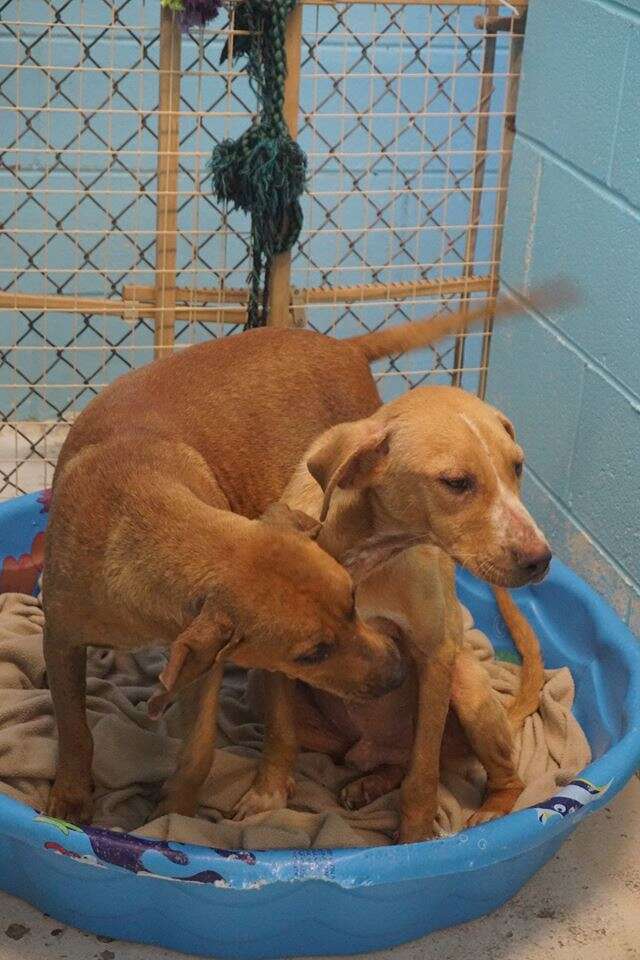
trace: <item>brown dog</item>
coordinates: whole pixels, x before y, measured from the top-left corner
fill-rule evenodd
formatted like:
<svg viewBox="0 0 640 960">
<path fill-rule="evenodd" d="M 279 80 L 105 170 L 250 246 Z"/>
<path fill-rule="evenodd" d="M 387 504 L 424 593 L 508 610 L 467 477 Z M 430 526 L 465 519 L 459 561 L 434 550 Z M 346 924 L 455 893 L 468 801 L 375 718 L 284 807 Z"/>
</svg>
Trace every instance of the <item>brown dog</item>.
<svg viewBox="0 0 640 960">
<path fill-rule="evenodd" d="M 317 542 L 353 572 L 357 582 L 357 609 L 366 622 L 393 623 L 404 651 L 414 668 L 405 685 L 374 704 L 356 708 L 308 691 L 294 708 L 290 686 L 280 681 L 277 690 L 279 716 L 295 726 L 300 745 L 333 753 L 369 774 L 346 787 L 342 798 L 347 806 L 359 806 L 402 783 L 400 838 L 409 842 L 433 836 L 442 739 L 450 701 L 470 743 L 488 773 L 488 796 L 474 823 L 511 810 L 522 788 L 512 762 L 512 729 L 537 707 L 543 668 L 534 634 L 507 594 L 498 590 L 498 600 L 524 656 L 523 687 L 508 716 L 491 691 L 488 675 L 463 644 L 462 619 L 455 592 L 454 561 L 462 564 L 480 577 L 502 587 L 536 582 L 544 576 L 551 558 L 548 544 L 518 498 L 523 457 L 511 424 L 503 415 L 473 396 L 451 387 L 421 387 L 390 403 L 365 420 L 335 427 L 313 442 L 282 499 L 325 521 Z M 269 730 L 262 766 L 254 785 L 239 806 L 239 817 L 285 802 L 291 773 L 291 732 Z"/>
<path fill-rule="evenodd" d="M 169 784 L 164 809 L 194 812 L 198 787 L 211 764 L 218 690 L 224 661 L 282 672 L 344 696 L 374 696 L 402 681 L 401 660 L 392 641 L 356 620 L 352 582 L 344 570 L 305 535 L 291 528 L 295 515 L 256 521 L 270 502 L 277 501 L 311 438 L 334 423 L 370 415 L 380 404 L 368 364 L 379 357 L 423 345 L 484 318 L 484 308 L 445 316 L 345 341 L 335 341 L 307 331 L 260 330 L 181 351 L 119 379 L 89 405 L 73 426 L 61 452 L 55 476 L 44 569 L 45 657 L 59 733 L 58 769 L 47 809 L 57 817 L 84 820 L 90 817 L 92 741 L 85 717 L 86 645 L 131 648 L 154 644 L 172 645 L 169 665 L 162 679 L 169 695 L 200 675 L 207 674 L 202 709 L 182 755 L 178 777 Z M 503 316 L 513 311 L 513 303 L 499 301 L 493 312 Z M 194 742 L 209 743 L 195 762 Z M 168 698 L 161 694 L 152 704 L 156 712 Z"/>
</svg>

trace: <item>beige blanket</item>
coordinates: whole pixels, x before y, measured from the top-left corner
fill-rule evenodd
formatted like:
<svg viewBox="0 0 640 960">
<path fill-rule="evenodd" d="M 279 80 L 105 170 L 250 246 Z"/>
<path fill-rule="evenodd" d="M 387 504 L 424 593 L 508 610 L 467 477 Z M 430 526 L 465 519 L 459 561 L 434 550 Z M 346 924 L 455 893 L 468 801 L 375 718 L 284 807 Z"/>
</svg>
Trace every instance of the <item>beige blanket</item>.
<svg viewBox="0 0 640 960">
<path fill-rule="evenodd" d="M 238 824 L 227 817 L 252 780 L 262 745 L 259 678 L 252 676 L 246 684 L 239 673 L 231 673 L 223 693 L 217 751 L 214 766 L 202 792 L 203 801 L 197 818 L 170 816 L 147 823 L 162 783 L 172 771 L 179 746 L 179 714 L 173 706 L 161 721 L 153 722 L 146 716 L 146 702 L 163 662 L 162 651 L 144 651 L 134 655 L 94 650 L 89 653 L 88 712 L 95 743 L 94 769 L 97 797 L 95 823 L 165 839 L 223 847 L 263 849 L 387 845 L 397 828 L 397 793 L 389 794 L 356 813 L 343 810 L 336 802 L 336 793 L 356 772 L 335 764 L 326 756 L 304 752 L 298 763 L 296 790 L 289 809 L 258 815 Z M 18 594 L 2 594 L 0 600 L 0 791 L 42 810 L 54 772 L 57 744 L 50 694 L 46 688 L 42 643 L 43 614 L 37 600 Z M 526 807 L 549 797 L 589 762 L 591 750 L 571 710 L 575 688 L 568 668 L 547 671 L 539 713 L 529 718 L 517 743 L 519 773 L 527 787 L 517 806 Z M 442 773 L 438 822 L 442 834 L 458 831 L 482 799 L 483 771 L 475 760 Z M 494 660 L 490 643 L 466 615 L 467 637 L 489 672 L 496 692 L 507 697 L 517 688 L 519 667 Z"/>
</svg>

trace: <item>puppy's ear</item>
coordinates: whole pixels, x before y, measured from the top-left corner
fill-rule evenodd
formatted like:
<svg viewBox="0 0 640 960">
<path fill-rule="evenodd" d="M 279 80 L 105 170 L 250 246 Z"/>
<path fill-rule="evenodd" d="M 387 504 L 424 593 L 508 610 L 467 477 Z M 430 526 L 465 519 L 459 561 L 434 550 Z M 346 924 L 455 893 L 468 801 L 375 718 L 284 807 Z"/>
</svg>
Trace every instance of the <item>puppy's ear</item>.
<svg viewBox="0 0 640 960">
<path fill-rule="evenodd" d="M 324 521 L 328 511 L 331 497 L 336 488 L 345 489 L 362 489 L 368 486 L 383 472 L 387 462 L 390 444 L 388 428 L 365 420 L 355 424 L 347 424 L 333 432 L 326 442 L 307 461 L 308 470 L 325 492 L 320 520 Z"/>
<path fill-rule="evenodd" d="M 512 422 L 503 414 L 499 411 L 497 411 L 497 415 L 500 422 L 511 439 L 515 441 L 516 435 L 515 428 Z"/>
<path fill-rule="evenodd" d="M 148 715 L 153 719 L 157 719 L 179 691 L 183 689 L 224 658 L 239 641 L 234 632 L 233 623 L 225 614 L 218 611 L 213 612 L 206 601 L 201 611 L 172 644 L 167 664 L 159 676 L 160 689 L 148 700 Z"/>
<path fill-rule="evenodd" d="M 287 532 L 299 532 L 313 539 L 317 537 L 322 527 L 322 523 L 318 520 L 299 510 L 290 508 L 285 504 L 277 502 L 269 506 L 260 519 L 264 522 L 280 530 Z"/>
</svg>

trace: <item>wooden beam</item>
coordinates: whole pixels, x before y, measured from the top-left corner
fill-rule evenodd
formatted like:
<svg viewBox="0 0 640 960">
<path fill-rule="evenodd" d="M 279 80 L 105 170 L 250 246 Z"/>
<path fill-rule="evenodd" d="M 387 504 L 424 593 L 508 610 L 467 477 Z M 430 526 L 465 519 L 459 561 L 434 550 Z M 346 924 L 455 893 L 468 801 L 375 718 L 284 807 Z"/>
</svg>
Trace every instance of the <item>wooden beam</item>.
<svg viewBox="0 0 640 960">
<path fill-rule="evenodd" d="M 121 316 L 125 319 L 137 319 L 139 305 L 133 301 L 125 301 L 118 299 L 109 300 L 98 298 L 68 295 L 23 294 L 16 292 L 0 292 L 0 307 L 8 309 L 77 313 L 99 315 L 110 315 Z"/>
<path fill-rule="evenodd" d="M 302 8 L 299 3 L 290 14 L 287 23 L 285 39 L 285 50 L 287 65 L 287 72 L 284 95 L 284 118 L 292 138 L 296 139 L 298 130 L 302 29 Z M 274 256 L 271 266 L 269 282 L 268 326 L 287 327 L 294 325 L 294 318 L 291 309 L 290 283 L 291 265 L 291 251 Z"/>
<path fill-rule="evenodd" d="M 28 294 L 0 292 L 0 308 L 48 312 L 79 313 L 87 315 L 118 316 L 128 322 L 135 322 L 146 317 L 156 322 L 161 319 L 160 308 L 149 301 L 139 301 L 131 299 L 106 299 L 86 297 Z M 224 307 L 204 308 L 181 304 L 175 306 L 176 318 L 185 321 L 233 324 L 245 323 L 246 310 L 241 307 Z"/>
<path fill-rule="evenodd" d="M 491 277 L 468 277 L 443 280 L 410 281 L 384 284 L 378 283 L 350 286 L 320 287 L 293 290 L 292 299 L 294 304 L 314 305 L 319 304 L 334 304 L 377 301 L 393 301 L 412 298 L 431 296 L 435 297 L 458 293 L 486 292 L 491 286 Z"/>
<path fill-rule="evenodd" d="M 215 287 L 205 288 L 175 287 L 176 303 L 199 304 L 216 303 L 220 304 L 227 303 L 246 303 L 248 299 L 248 290 L 244 288 L 227 288 Z M 124 287 L 122 293 L 123 299 L 155 304 L 156 298 L 156 289 L 151 286 L 132 284 Z"/>
<path fill-rule="evenodd" d="M 175 332 L 175 295 L 177 232 L 177 204 L 179 157 L 179 123 L 181 64 L 181 29 L 176 12 L 162 6 L 160 28 L 158 138 L 157 171 L 156 251 L 156 306 L 158 311 L 155 316 L 154 339 L 156 356 L 173 347 Z"/>
<path fill-rule="evenodd" d="M 461 278 L 441 279 L 387 283 L 377 283 L 347 286 L 328 286 L 293 289 L 291 295 L 291 303 L 298 306 L 304 305 L 397 300 L 427 296 L 441 296 L 458 293 L 486 292 L 491 289 L 491 277 L 466 276 Z M 248 301 L 248 290 L 238 288 L 198 288 L 176 287 L 176 303 L 181 304 L 232 303 L 243 304 Z M 155 290 L 152 286 L 136 285 L 124 286 L 123 297 L 140 305 L 155 302 Z"/>
<path fill-rule="evenodd" d="M 507 88 L 505 98 L 505 116 L 502 130 L 501 159 L 491 257 L 492 298 L 497 298 L 500 284 L 500 268 L 505 217 L 514 140 L 516 131 L 515 120 L 516 116 L 524 39 L 521 33 L 512 38 L 510 47 Z M 490 314 L 484 326 L 484 333 L 480 363 L 480 374 L 478 390 L 479 396 L 484 399 L 487 388 L 493 318 Z"/>
<path fill-rule="evenodd" d="M 482 67 L 482 76 L 476 113 L 477 117 L 474 150 L 474 162 L 471 200 L 465 246 L 463 276 L 468 277 L 473 275 L 475 265 L 478 235 L 483 200 L 491 102 L 495 87 L 494 76 L 497 39 L 497 31 L 485 25 L 478 28 L 486 31 Z M 462 332 L 457 336 L 455 345 L 452 382 L 453 386 L 460 386 L 462 382 L 466 337 L 466 333 Z M 469 296 L 463 293 L 461 307 L 469 306 Z"/>
</svg>

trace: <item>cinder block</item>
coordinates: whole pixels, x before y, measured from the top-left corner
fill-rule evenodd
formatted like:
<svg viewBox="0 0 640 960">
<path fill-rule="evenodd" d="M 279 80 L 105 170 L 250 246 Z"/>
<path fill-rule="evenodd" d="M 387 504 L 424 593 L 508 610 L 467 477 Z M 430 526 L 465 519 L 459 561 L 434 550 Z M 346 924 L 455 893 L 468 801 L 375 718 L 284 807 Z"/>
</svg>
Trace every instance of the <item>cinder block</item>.
<svg viewBox="0 0 640 960">
<path fill-rule="evenodd" d="M 495 332 L 491 352 L 488 398 L 512 419 L 516 427 L 518 438 L 525 450 L 527 460 L 544 481 L 562 497 L 567 493 L 574 440 L 579 420 L 584 369 L 583 363 L 576 354 L 561 344 L 556 337 L 533 318 L 519 318 Z"/>
<path fill-rule="evenodd" d="M 523 75 L 518 110 L 518 125 L 520 130 L 542 142 L 569 162 L 605 183 L 608 177 L 626 49 L 633 22 L 600 5 L 582 0 L 537 0 L 529 8 L 523 63 Z"/>
<path fill-rule="evenodd" d="M 640 397 L 640 375 L 638 323 L 638 305 L 640 297 L 640 220 L 614 201 L 607 191 L 591 185 L 548 159 L 544 164 L 528 280 L 530 286 L 550 281 L 560 275 L 569 279 L 577 286 L 583 301 L 576 306 L 562 311 L 549 311 L 548 317 L 573 341 L 607 371 L 617 378 L 631 391 Z"/>
<path fill-rule="evenodd" d="M 613 3 L 615 3 L 620 7 L 626 7 L 633 13 L 635 12 L 640 13 L 640 0 L 613 0 Z"/>
<path fill-rule="evenodd" d="M 531 473 L 527 471 L 523 492 L 526 505 L 549 540 L 555 557 L 561 560 L 582 577 L 609 603 L 623 620 L 628 620 L 631 600 L 634 594 L 634 589 L 626 578 L 622 577 L 612 562 L 612 558 L 578 527 L 568 510 L 553 500 L 544 488 Z"/>
<path fill-rule="evenodd" d="M 526 287 L 529 260 L 535 234 L 538 197 L 541 182 L 543 159 L 540 153 L 526 141 L 516 137 L 511 170 L 501 267 L 501 275 L 513 288 L 522 289 Z"/>
<path fill-rule="evenodd" d="M 620 193 L 631 203 L 640 209 L 640 128 L 638 120 L 640 109 L 640 26 L 636 26 L 631 37 L 624 76 L 613 155 L 610 182 L 611 187 Z M 640 0 L 636 6 L 640 11 Z"/>
<path fill-rule="evenodd" d="M 638 454 L 640 450 L 640 403 L 632 403 L 618 390 L 596 372 L 588 369 L 585 374 L 582 406 L 576 441 L 569 502 L 577 518 L 617 560 L 633 579 L 640 582 L 640 514 L 638 503 L 640 489 Z"/>
</svg>

